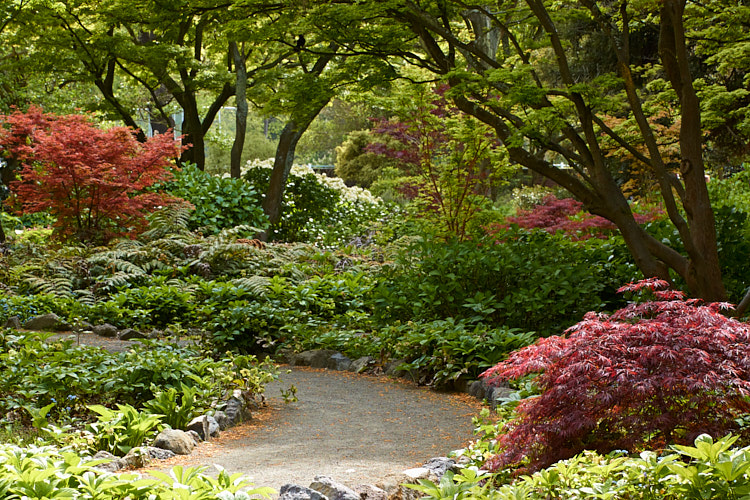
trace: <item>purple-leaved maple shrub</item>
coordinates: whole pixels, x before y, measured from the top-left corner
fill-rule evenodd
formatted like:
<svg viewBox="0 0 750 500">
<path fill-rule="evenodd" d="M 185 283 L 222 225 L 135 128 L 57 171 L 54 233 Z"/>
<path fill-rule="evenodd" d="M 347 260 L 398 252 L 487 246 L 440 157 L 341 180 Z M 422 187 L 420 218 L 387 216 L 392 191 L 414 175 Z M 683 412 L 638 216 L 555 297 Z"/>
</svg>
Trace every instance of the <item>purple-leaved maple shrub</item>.
<svg viewBox="0 0 750 500">
<path fill-rule="evenodd" d="M 503 451 L 489 460 L 487 465 L 494 470 L 507 467 L 520 467 L 524 472 L 535 471 L 587 449 L 604 453 L 619 449 L 634 451 L 663 448 L 668 444 L 690 444 L 702 432 L 718 437 L 730 432 L 741 432 L 735 419 L 750 410 L 750 326 L 720 313 L 732 306 L 725 303 L 703 303 L 697 299 L 686 299 L 681 292 L 667 290 L 668 283 L 657 279 L 649 279 L 623 286 L 618 292 L 652 292 L 653 300 L 630 304 L 610 315 L 591 312 L 562 335 L 545 338 L 511 354 L 507 360 L 486 371 L 482 376 L 491 384 L 534 374 L 541 395 L 523 400 L 517 408 L 517 416 L 507 425 L 499 443 Z"/>
</svg>

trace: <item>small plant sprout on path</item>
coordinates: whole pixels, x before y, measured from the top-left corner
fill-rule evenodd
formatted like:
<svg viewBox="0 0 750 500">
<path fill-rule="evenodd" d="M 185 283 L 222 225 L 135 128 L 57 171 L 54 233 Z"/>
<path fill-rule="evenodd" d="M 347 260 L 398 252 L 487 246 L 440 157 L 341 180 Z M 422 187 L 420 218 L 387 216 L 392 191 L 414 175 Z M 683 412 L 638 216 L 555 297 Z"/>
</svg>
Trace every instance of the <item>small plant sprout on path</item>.
<svg viewBox="0 0 750 500">
<path fill-rule="evenodd" d="M 582 321 L 567 330 L 563 335 L 540 339 L 534 344 L 514 352 L 508 359 L 485 372 L 483 376 L 490 384 L 538 373 L 535 379 L 540 395 L 521 401 L 517 408 L 517 416 L 506 426 L 505 433 L 499 437 L 500 453 L 489 460 L 488 467 L 495 470 L 513 465 L 532 472 L 587 449 L 605 453 L 618 449 L 634 452 L 646 449 L 661 449 L 670 444 L 690 444 L 702 433 L 720 437 L 730 432 L 743 434 L 747 432 L 736 420 L 750 410 L 750 326 L 720 313 L 732 307 L 725 303 L 703 303 L 697 299 L 686 299 L 682 292 L 667 290 L 668 284 L 662 280 L 648 279 L 622 287 L 619 291 L 645 294 L 649 300 L 632 303 L 610 315 L 589 312 Z"/>
</svg>

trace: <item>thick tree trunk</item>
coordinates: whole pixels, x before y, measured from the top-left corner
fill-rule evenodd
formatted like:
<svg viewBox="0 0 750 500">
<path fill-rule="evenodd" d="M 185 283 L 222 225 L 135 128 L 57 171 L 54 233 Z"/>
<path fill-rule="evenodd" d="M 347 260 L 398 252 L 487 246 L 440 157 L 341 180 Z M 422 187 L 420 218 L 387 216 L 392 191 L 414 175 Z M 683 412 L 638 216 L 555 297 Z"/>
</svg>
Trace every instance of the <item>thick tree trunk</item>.
<svg viewBox="0 0 750 500">
<path fill-rule="evenodd" d="M 686 42 L 683 21 L 685 0 L 666 0 L 662 3 L 659 51 L 663 66 L 673 88 L 676 92 L 680 102 L 681 123 L 679 141 L 681 157 L 681 173 L 685 188 L 683 204 L 690 229 L 690 242 L 686 246 L 690 259 L 689 271 L 685 277 L 690 289 L 703 298 L 710 301 L 726 301 L 726 292 L 722 282 L 717 247 L 715 221 L 707 190 L 703 157 L 703 148 L 700 105 L 693 83 L 689 60 L 689 52 Z"/>
<path fill-rule="evenodd" d="M 245 55 L 240 50 L 236 42 L 230 42 L 230 48 L 235 65 L 236 79 L 236 91 L 235 95 L 236 105 L 236 115 L 235 120 L 236 126 L 234 142 L 231 150 L 230 159 L 230 174 L 232 178 L 239 178 L 241 175 L 241 160 L 246 133 L 248 106 L 246 94 L 247 84 L 247 75 Z"/>
<path fill-rule="evenodd" d="M 262 204 L 263 209 L 269 219 L 269 223 L 273 226 L 279 222 L 281 215 L 281 205 L 286 182 L 294 160 L 296 147 L 299 140 L 320 112 L 330 101 L 333 96 L 333 92 L 325 91 L 324 93 L 312 96 L 309 102 L 299 107 L 286 124 L 280 135 L 268 190 Z M 308 75 L 319 77 L 330 60 L 334 57 L 337 46 L 332 44 L 329 52 L 320 56 Z"/>
<path fill-rule="evenodd" d="M 182 129 L 183 134 L 182 143 L 186 148 L 182 154 L 180 159 L 181 163 L 193 163 L 202 172 L 205 168 L 205 146 L 203 129 L 196 101 L 195 96 L 190 93 L 185 93 L 183 109 L 184 115 Z"/>
</svg>

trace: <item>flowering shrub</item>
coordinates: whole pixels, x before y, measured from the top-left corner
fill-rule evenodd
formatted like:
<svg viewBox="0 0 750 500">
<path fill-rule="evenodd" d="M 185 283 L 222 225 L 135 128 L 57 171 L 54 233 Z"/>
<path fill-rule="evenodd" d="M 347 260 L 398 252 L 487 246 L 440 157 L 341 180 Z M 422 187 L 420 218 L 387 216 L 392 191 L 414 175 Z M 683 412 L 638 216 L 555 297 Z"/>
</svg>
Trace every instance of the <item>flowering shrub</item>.
<svg viewBox="0 0 750 500">
<path fill-rule="evenodd" d="M 309 165 L 294 165 L 289 175 L 282 205 L 282 217 L 280 223 L 271 230 L 272 239 L 290 241 L 306 241 L 329 245 L 341 243 L 361 234 L 371 222 L 384 216 L 386 209 L 379 198 L 374 197 L 368 190 L 356 186 L 347 187 L 342 179 L 316 174 Z M 252 184 L 258 192 L 266 193 L 274 160 L 255 160 L 247 163 L 243 173 L 243 178 Z"/>
<path fill-rule="evenodd" d="M 720 314 L 730 305 L 722 303 L 701 304 L 697 299 L 684 300 L 681 292 L 665 290 L 667 282 L 651 279 L 622 287 L 620 291 L 638 292 L 652 289 L 655 300 L 630 304 L 611 315 L 588 313 L 584 320 L 567 330 L 564 335 L 545 338 L 512 354 L 508 359 L 484 373 L 484 377 L 490 384 L 539 372 L 535 380 L 542 395 L 521 401 L 517 409 L 518 416 L 509 423 L 499 443 L 503 451 L 489 460 L 488 466 L 493 469 L 525 464 L 533 471 L 587 449 L 606 452 L 616 449 L 662 448 L 671 443 L 690 444 L 699 434 L 723 435 L 738 428 L 735 418 L 750 411 L 750 326 Z"/>
</svg>

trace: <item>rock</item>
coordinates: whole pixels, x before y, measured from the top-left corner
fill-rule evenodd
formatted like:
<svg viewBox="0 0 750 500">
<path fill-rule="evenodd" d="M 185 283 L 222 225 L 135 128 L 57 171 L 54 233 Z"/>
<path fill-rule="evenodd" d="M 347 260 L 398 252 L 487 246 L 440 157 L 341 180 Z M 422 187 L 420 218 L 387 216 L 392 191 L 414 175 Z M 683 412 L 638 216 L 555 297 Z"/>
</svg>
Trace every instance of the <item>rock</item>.
<svg viewBox="0 0 750 500">
<path fill-rule="evenodd" d="M 346 486 L 335 481 L 331 477 L 325 476 L 315 476 L 314 481 L 310 484 L 309 488 L 318 492 L 332 500 L 360 500 L 360 495 Z"/>
<path fill-rule="evenodd" d="M 33 317 L 23 324 L 23 328 L 28 330 L 45 331 L 50 331 L 55 330 L 60 321 L 60 317 L 53 313 L 49 313 L 39 316 Z"/>
<path fill-rule="evenodd" d="M 490 388 L 484 380 L 480 379 L 475 381 L 470 384 L 468 390 L 468 394 L 480 400 L 483 400 L 487 398 L 487 393 Z"/>
<path fill-rule="evenodd" d="M 54 326 L 54 330 L 59 331 L 67 332 L 72 331 L 74 330 L 74 326 L 69 323 L 64 321 L 60 321 Z"/>
<path fill-rule="evenodd" d="M 514 392 L 510 387 L 504 386 L 497 387 L 491 387 L 488 392 L 487 399 L 488 399 L 488 403 L 492 409 L 496 408 L 498 404 L 498 400 L 505 398 Z"/>
<path fill-rule="evenodd" d="M 20 318 L 17 316 L 11 316 L 5 323 L 4 327 L 7 328 L 17 329 L 16 330 L 23 328 L 20 321 Z"/>
<path fill-rule="evenodd" d="M 405 484 L 418 484 L 419 479 L 427 479 L 437 483 L 437 477 L 425 468 L 417 468 L 407 470 L 401 473 L 389 474 L 375 485 L 385 491 L 389 500 L 415 500 L 421 497 L 422 493 L 403 486 Z"/>
<path fill-rule="evenodd" d="M 388 500 L 388 496 L 385 491 L 375 486 L 371 485 L 359 485 L 355 487 L 354 486 L 353 491 L 360 495 L 360 500 Z"/>
<path fill-rule="evenodd" d="M 449 470 L 457 471 L 457 463 L 454 459 L 446 457 L 436 457 L 431 459 L 422 466 L 423 468 L 427 469 L 436 475 L 437 479 L 440 480 L 445 473 Z"/>
<path fill-rule="evenodd" d="M 105 460 L 107 461 L 95 466 L 97 469 L 102 470 L 108 472 L 115 472 L 122 469 L 126 467 L 126 463 L 123 459 L 119 458 L 108 452 L 104 451 L 99 451 L 91 458 L 94 460 Z"/>
<path fill-rule="evenodd" d="M 226 414 L 229 424 L 229 426 L 233 426 L 252 418 L 251 414 L 247 409 L 245 403 L 242 399 L 233 396 L 233 397 L 228 400 L 224 409 L 224 413 Z"/>
<path fill-rule="evenodd" d="M 291 484 L 284 484 L 280 489 L 279 500 L 328 500 L 327 497 L 314 490 L 297 485 Z"/>
<path fill-rule="evenodd" d="M 356 373 L 361 373 L 367 370 L 371 366 L 375 364 L 376 362 L 375 358 L 368 356 L 364 356 L 366 357 L 361 357 L 351 363 L 348 370 Z"/>
<path fill-rule="evenodd" d="M 384 368 L 385 374 L 389 376 L 400 377 L 406 377 L 410 375 L 410 372 L 406 369 L 401 367 L 407 362 L 403 359 L 392 361 L 386 364 Z"/>
<path fill-rule="evenodd" d="M 338 351 L 322 349 L 320 350 L 314 350 L 306 351 L 292 355 L 289 361 L 290 366 L 308 366 L 316 368 L 328 368 L 330 363 L 330 358 Z"/>
<path fill-rule="evenodd" d="M 205 441 L 212 437 L 218 437 L 220 432 L 220 426 L 213 416 L 205 415 L 193 418 L 187 426 L 187 430 L 192 430 L 198 433 L 201 438 Z M 206 435 L 206 431 L 208 431 L 208 438 Z"/>
<path fill-rule="evenodd" d="M 149 456 L 153 459 L 158 460 L 165 460 L 174 457 L 176 454 L 173 452 L 168 450 L 150 446 L 145 447 L 148 452 Z"/>
<path fill-rule="evenodd" d="M 196 445 L 201 443 L 203 440 L 200 434 L 193 430 L 188 430 L 187 429 L 186 434 L 192 438 Z"/>
<path fill-rule="evenodd" d="M 144 339 L 148 337 L 141 332 L 133 329 L 128 328 L 123 330 L 119 333 L 118 338 L 121 340 Z"/>
<path fill-rule="evenodd" d="M 226 430 L 229 426 L 229 419 L 224 411 L 219 410 L 214 413 L 213 417 L 218 424 L 221 431 Z"/>
<path fill-rule="evenodd" d="M 145 447 L 135 447 L 130 450 L 123 458 L 127 468 L 139 468 L 144 467 L 150 463 L 151 459 L 151 455 Z"/>
<path fill-rule="evenodd" d="M 97 335 L 103 337 L 109 338 L 113 338 L 117 336 L 117 328 L 111 324 L 105 323 L 105 324 L 93 326 L 92 331 Z"/>
<path fill-rule="evenodd" d="M 327 368 L 338 371 L 344 371 L 348 370 L 352 363 L 352 360 L 341 353 L 337 352 L 329 358 L 329 362 Z"/>
<path fill-rule="evenodd" d="M 93 330 L 94 326 L 90 323 L 86 321 L 80 321 L 74 329 L 75 332 L 78 333 L 89 332 L 93 332 Z"/>
<path fill-rule="evenodd" d="M 164 429 L 156 438 L 154 444 L 155 447 L 171 451 L 179 455 L 187 455 L 191 453 L 196 444 L 195 440 L 187 433 L 181 430 L 169 429 Z"/>
<path fill-rule="evenodd" d="M 282 348 L 277 350 L 275 354 L 274 359 L 277 363 L 284 364 L 289 364 L 292 356 L 294 355 L 294 351 L 290 349 L 286 348 Z"/>
</svg>

